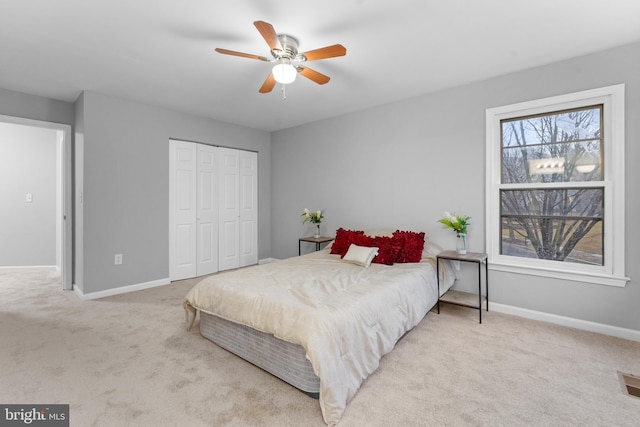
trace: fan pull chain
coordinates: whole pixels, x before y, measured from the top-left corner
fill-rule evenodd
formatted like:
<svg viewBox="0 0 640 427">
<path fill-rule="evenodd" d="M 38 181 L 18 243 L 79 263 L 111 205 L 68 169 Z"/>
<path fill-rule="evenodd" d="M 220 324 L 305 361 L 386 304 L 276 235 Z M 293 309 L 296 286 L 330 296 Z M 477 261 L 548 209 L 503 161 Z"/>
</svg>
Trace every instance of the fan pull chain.
<svg viewBox="0 0 640 427">
<path fill-rule="evenodd" d="M 282 95 L 282 99 L 283 101 L 286 100 L 286 93 L 285 86 L 287 85 L 283 84 L 282 83 L 281 91 Z"/>
</svg>

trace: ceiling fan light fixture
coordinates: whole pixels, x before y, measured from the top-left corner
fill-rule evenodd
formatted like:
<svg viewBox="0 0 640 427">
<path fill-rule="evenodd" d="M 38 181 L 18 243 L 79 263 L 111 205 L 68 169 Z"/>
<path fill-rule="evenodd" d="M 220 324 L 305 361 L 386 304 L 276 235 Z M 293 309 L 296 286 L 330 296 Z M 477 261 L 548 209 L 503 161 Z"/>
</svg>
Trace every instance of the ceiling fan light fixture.
<svg viewBox="0 0 640 427">
<path fill-rule="evenodd" d="M 336 44 L 300 53 L 298 51 L 298 40 L 290 35 L 277 33 L 270 23 L 263 21 L 255 21 L 254 25 L 269 47 L 272 59 L 259 55 L 250 54 L 216 47 L 215 51 L 222 54 L 263 61 L 273 64 L 272 69 L 257 92 L 264 94 L 271 92 L 277 83 L 282 83 L 282 91 L 284 96 L 284 85 L 294 82 L 298 73 L 319 85 L 323 85 L 329 82 L 330 77 L 301 64 L 306 62 L 342 56 L 346 55 L 346 48 L 340 44 Z"/>
<path fill-rule="evenodd" d="M 276 64 L 273 68 L 272 73 L 274 78 L 278 83 L 285 84 L 289 84 L 295 81 L 297 75 L 297 71 L 295 67 L 289 63 L 283 63 L 285 62 Z"/>
</svg>

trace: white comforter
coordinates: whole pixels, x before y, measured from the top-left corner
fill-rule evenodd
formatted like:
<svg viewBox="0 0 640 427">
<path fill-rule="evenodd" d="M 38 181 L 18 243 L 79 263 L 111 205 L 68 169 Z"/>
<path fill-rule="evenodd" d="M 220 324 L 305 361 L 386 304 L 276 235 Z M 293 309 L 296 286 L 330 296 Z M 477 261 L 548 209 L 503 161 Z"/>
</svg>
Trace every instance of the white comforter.
<svg viewBox="0 0 640 427">
<path fill-rule="evenodd" d="M 353 398 L 361 383 L 378 367 L 381 357 L 392 350 L 398 339 L 407 331 L 416 326 L 437 301 L 437 287 L 434 259 L 426 259 L 419 263 L 396 264 L 392 266 L 372 264 L 368 269 L 346 262 L 324 250 L 303 256 L 211 276 L 198 283 L 186 296 L 184 304 L 191 325 L 198 309 L 273 335 L 277 338 L 303 346 L 316 374 L 320 379 L 320 404 L 325 422 L 333 426 L 339 421 L 349 401 Z M 451 285 L 454 276 L 446 273 L 446 287 Z"/>
</svg>

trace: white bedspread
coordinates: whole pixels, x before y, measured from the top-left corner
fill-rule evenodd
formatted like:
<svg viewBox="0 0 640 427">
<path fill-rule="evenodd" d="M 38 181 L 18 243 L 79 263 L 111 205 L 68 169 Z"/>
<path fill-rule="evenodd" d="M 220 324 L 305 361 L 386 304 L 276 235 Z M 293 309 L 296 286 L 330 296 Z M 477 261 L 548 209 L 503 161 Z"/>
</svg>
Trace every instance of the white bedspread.
<svg viewBox="0 0 640 427">
<path fill-rule="evenodd" d="M 331 425 L 336 424 L 363 381 L 378 368 L 380 358 L 393 349 L 398 339 L 407 331 L 416 326 L 437 301 L 437 287 L 434 259 L 427 259 L 420 263 L 396 264 L 392 266 L 373 264 L 367 269 L 344 261 L 324 250 L 299 257 L 210 276 L 196 285 L 185 298 L 184 305 L 189 317 L 201 310 L 273 335 L 277 338 L 303 346 L 316 374 L 320 379 L 320 404 L 325 422 Z M 446 288 L 453 282 L 453 274 L 450 269 L 446 275 Z"/>
</svg>

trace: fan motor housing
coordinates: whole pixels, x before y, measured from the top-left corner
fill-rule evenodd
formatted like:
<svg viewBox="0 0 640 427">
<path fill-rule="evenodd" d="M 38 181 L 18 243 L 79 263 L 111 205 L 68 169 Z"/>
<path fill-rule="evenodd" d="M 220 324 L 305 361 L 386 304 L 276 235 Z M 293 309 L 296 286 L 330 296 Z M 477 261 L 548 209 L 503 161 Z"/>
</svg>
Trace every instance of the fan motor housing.
<svg viewBox="0 0 640 427">
<path fill-rule="evenodd" d="M 278 34 L 277 36 L 280 43 L 282 47 L 282 51 L 275 50 L 271 50 L 271 53 L 274 58 L 279 59 L 285 58 L 290 60 L 299 59 L 303 59 L 298 57 L 298 47 L 299 43 L 297 39 L 289 35 L 285 34 Z"/>
</svg>

